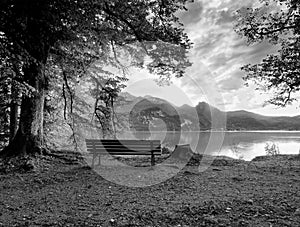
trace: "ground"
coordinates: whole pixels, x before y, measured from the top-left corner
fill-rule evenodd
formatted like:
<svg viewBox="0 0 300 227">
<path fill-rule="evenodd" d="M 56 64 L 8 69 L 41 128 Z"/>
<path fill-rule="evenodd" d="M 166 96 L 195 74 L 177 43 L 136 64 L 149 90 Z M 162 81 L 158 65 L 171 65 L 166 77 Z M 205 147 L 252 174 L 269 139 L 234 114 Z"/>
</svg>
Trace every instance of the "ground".
<svg viewBox="0 0 300 227">
<path fill-rule="evenodd" d="M 45 156 L 31 164 L 34 166 L 38 165 L 42 168 L 28 168 L 26 172 L 7 171 L 0 174 L 0 226 L 178 226 L 300 226 L 300 156 L 288 156 L 262 157 L 250 162 L 241 161 L 219 158 L 211 163 L 208 169 L 202 172 L 198 171 L 197 159 L 193 159 L 186 167 L 181 170 L 174 165 L 158 163 L 156 167 L 145 167 L 143 171 L 151 173 L 162 171 L 167 172 L 171 169 L 178 172 L 175 176 L 160 183 L 147 187 L 126 186 L 114 183 L 99 174 L 99 170 L 113 173 L 113 169 L 127 168 L 121 165 L 100 167 L 94 171 L 82 161 L 63 159 L 51 156 Z M 131 158 L 125 163 L 137 166 L 146 166 L 151 163 L 147 158 Z M 122 170 L 124 174 L 133 174 L 133 172 Z M 143 177 L 142 171 L 138 176 Z"/>
</svg>

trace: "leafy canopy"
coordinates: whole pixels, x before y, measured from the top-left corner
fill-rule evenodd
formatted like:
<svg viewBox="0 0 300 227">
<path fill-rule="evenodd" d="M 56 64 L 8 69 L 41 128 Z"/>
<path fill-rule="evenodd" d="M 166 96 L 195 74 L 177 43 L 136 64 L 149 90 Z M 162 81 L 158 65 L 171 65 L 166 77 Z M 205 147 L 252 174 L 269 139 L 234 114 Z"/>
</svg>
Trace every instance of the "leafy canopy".
<svg viewBox="0 0 300 227">
<path fill-rule="evenodd" d="M 183 29 L 183 26 L 175 15 L 176 11 L 185 9 L 185 5 L 189 0 L 45 0 L 41 1 L 33 0 L 0 0 L 0 96 L 2 86 L 7 85 L 8 89 L 17 84 L 19 94 L 24 97 L 33 97 L 43 89 L 48 90 L 45 105 L 46 114 L 64 109 L 64 114 L 68 110 L 73 113 L 80 112 L 80 106 L 73 108 L 73 103 L 80 103 L 86 105 L 74 92 L 77 83 L 87 81 L 83 77 L 90 74 L 95 76 L 94 86 L 103 79 L 123 77 L 127 67 L 122 64 L 121 60 L 128 59 L 130 66 L 147 67 L 150 72 L 158 74 L 161 80 L 168 80 L 173 76 L 181 77 L 185 70 L 190 64 L 187 58 L 187 50 L 191 47 L 191 43 Z M 25 69 L 33 66 L 42 66 L 45 79 L 42 86 L 36 86 L 39 74 L 26 73 Z M 122 71 L 122 75 L 113 75 L 104 67 L 114 67 Z M 63 102 L 64 108 L 54 107 Z"/>
<path fill-rule="evenodd" d="M 279 45 L 280 48 L 277 54 L 268 55 L 260 64 L 242 66 L 242 70 L 246 72 L 245 80 L 255 82 L 259 89 L 273 92 L 273 97 L 268 101 L 273 104 L 281 106 L 285 106 L 295 100 L 294 94 L 300 90 L 300 0 L 261 0 L 261 5 L 256 8 L 242 8 L 237 12 L 236 32 L 246 38 L 249 44 L 266 40 L 275 45 Z"/>
<path fill-rule="evenodd" d="M 187 36 L 183 30 L 182 25 L 174 14 L 178 10 L 183 9 L 187 0 L 166 0 L 162 1 L 158 0 L 121 0 L 80 0 L 82 1 L 56 0 L 39 1 L 33 0 L 6 0 L 0 2 L 0 35 L 1 45 L 7 52 L 11 53 L 11 57 L 26 63 L 29 59 L 44 63 L 48 60 L 49 54 L 61 54 L 71 48 L 80 50 L 78 51 L 89 49 L 89 51 L 85 51 L 85 57 L 92 59 L 100 48 L 103 55 L 103 49 L 112 44 L 121 46 L 146 42 L 147 54 L 154 59 L 157 58 L 156 48 L 152 47 L 156 44 L 150 42 L 158 42 L 175 45 L 185 50 L 190 48 L 191 44 Z M 154 60 L 153 65 L 149 65 L 150 69 L 156 72 L 161 73 L 169 72 L 181 77 L 183 70 L 189 65 L 183 58 L 180 65 L 170 60 L 163 63 Z M 173 59 L 172 53 L 168 52 L 168 57 Z"/>
</svg>

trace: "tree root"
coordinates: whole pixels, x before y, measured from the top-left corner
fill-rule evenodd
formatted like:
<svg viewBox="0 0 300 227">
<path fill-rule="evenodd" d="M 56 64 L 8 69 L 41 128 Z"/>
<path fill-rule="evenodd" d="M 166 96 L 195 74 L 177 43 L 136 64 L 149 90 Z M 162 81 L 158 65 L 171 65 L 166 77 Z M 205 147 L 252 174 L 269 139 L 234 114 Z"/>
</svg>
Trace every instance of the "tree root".
<svg viewBox="0 0 300 227">
<path fill-rule="evenodd" d="M 42 170 L 46 166 L 53 164 L 53 162 L 58 161 L 68 165 L 77 165 L 84 164 L 84 159 L 80 153 L 69 151 L 51 151 L 45 148 L 41 148 L 40 152 L 30 153 L 32 154 L 7 155 L 7 152 L 4 156 L 1 152 L 0 161 L 0 173 L 6 174 L 12 172 L 23 172 L 38 171 Z"/>
</svg>

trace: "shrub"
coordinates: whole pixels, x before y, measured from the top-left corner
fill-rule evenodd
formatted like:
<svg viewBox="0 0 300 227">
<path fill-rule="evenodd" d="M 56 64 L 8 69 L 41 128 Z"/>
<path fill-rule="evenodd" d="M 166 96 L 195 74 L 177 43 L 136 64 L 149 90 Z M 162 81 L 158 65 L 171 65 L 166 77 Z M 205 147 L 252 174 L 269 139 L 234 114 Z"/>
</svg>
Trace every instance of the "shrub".
<svg viewBox="0 0 300 227">
<path fill-rule="evenodd" d="M 279 147 L 274 143 L 266 143 L 265 147 L 266 155 L 271 156 L 279 155 L 280 154 Z"/>
</svg>

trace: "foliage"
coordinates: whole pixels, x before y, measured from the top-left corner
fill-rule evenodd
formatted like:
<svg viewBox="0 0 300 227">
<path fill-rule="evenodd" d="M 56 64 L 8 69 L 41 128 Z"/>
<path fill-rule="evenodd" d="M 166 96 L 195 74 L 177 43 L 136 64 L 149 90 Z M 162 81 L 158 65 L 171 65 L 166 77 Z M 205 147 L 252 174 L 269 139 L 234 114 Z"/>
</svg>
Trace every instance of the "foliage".
<svg viewBox="0 0 300 227">
<path fill-rule="evenodd" d="M 48 114 L 45 119 L 51 120 L 47 127 L 51 128 L 51 124 L 55 122 L 52 111 L 59 113 L 63 110 L 63 115 L 70 128 L 74 129 L 76 118 L 80 118 L 81 108 L 88 105 L 81 97 L 76 96 L 75 87 L 84 77 L 96 72 L 98 79 L 112 75 L 116 73 L 109 73 L 105 67 L 111 67 L 116 68 L 124 74 L 127 66 L 124 66 L 122 60 L 126 59 L 130 66 L 141 67 L 147 67 L 150 72 L 158 74 L 161 80 L 167 80 L 173 76 L 181 77 L 184 71 L 190 64 L 187 58 L 187 50 L 191 47 L 191 43 L 183 29 L 183 26 L 175 15 L 176 11 L 185 9 L 185 3 L 189 0 L 160 1 L 128 0 L 124 1 L 116 0 L 76 1 L 58 0 L 42 1 L 28 0 L 24 1 L 12 0 L 0 2 L 0 42 L 1 68 L 0 80 L 7 78 L 19 84 L 17 93 L 21 95 L 20 112 L 22 117 L 18 124 L 28 125 L 20 135 L 30 134 L 32 131 L 40 133 L 44 131 L 39 125 L 42 118 L 38 117 L 44 115 L 42 101 L 46 92 L 45 112 Z M 113 93 L 119 92 L 120 83 L 119 83 Z M 30 105 L 29 109 L 22 108 L 23 104 Z M 27 135 L 30 140 L 37 135 Z M 115 100 L 114 93 L 109 100 Z M 37 127 L 31 131 L 30 127 Z M 42 114 L 36 114 L 39 110 Z M 76 132 L 72 137 L 76 138 Z M 63 102 L 63 106 L 59 105 Z"/>
<path fill-rule="evenodd" d="M 278 145 L 277 145 L 274 143 L 266 143 L 265 148 L 264 148 L 266 152 L 266 155 L 271 156 L 279 155 L 280 153 Z"/>
<path fill-rule="evenodd" d="M 147 50 L 147 54 L 154 59 L 153 64 L 148 64 L 150 69 L 159 73 L 173 72 L 178 76 L 182 75 L 182 71 L 185 67 L 180 64 L 187 63 L 186 59 L 182 58 L 178 68 L 176 62 L 170 61 L 184 55 L 174 56 L 170 55 L 169 50 L 165 49 L 165 56 L 172 56 L 166 64 L 166 58 L 162 58 L 159 62 L 157 56 L 168 43 L 181 47 L 183 51 L 189 48 L 191 44 L 183 30 L 178 19 L 174 14 L 178 9 L 184 9 L 185 0 L 167 1 L 120 1 L 116 0 L 112 1 L 79 1 L 53 0 L 45 2 L 37 2 L 33 0 L 29 0 L 25 2 L 13 1 L 7 1 L 1 2 L 1 11 L 0 30 L 3 37 L 12 45 L 5 48 L 7 52 L 11 50 L 11 55 L 16 55 L 25 62 L 34 58 L 41 61 L 39 54 L 46 54 L 48 53 L 34 53 L 35 44 L 43 45 L 44 50 L 38 51 L 47 51 L 47 47 L 52 55 L 60 55 L 64 60 L 67 56 L 63 53 L 70 52 L 69 58 L 74 61 L 78 61 L 79 65 L 83 63 L 77 56 L 84 55 L 86 59 L 91 61 L 95 55 L 99 58 L 106 57 L 107 52 L 109 45 L 118 46 L 130 45 L 139 46 Z M 163 67 L 159 65 L 164 63 Z M 88 49 L 88 51 L 81 51 Z"/>
<path fill-rule="evenodd" d="M 130 129 L 134 131 L 136 137 L 140 137 L 142 131 L 145 137 L 150 137 L 150 126 L 154 127 L 154 130 L 167 131 L 181 131 L 181 123 L 180 118 L 175 108 L 167 102 L 159 104 L 156 103 L 150 99 L 142 99 L 137 102 L 130 111 L 129 115 L 129 119 Z"/>
<path fill-rule="evenodd" d="M 121 91 L 125 86 L 123 83 L 126 81 L 126 78 L 116 77 L 118 78 L 109 78 L 109 79 L 105 81 L 104 85 L 103 87 L 95 77 L 94 79 L 96 80 L 97 84 L 96 92 L 95 97 L 96 101 L 94 114 L 95 114 L 101 126 L 103 137 L 104 139 L 107 135 L 108 134 L 112 134 L 112 138 L 116 138 L 116 132 L 117 134 L 116 127 L 114 105 Z M 100 88 L 101 85 L 101 90 Z"/>
<path fill-rule="evenodd" d="M 12 121 L 14 116 L 14 111 L 16 114 L 18 110 L 17 108 L 19 104 L 20 100 L 20 93 L 29 94 L 31 90 L 24 84 L 20 83 L 20 73 L 18 64 L 15 61 L 15 59 L 9 57 L 5 51 L 5 49 L 0 49 L 0 149 L 4 147 L 8 143 L 9 139 L 13 136 L 14 132 L 15 122 Z M 8 45 L 4 37 L 0 35 L 0 39 L 2 42 L 2 47 Z"/>
<path fill-rule="evenodd" d="M 9 101 L 6 96 L 7 96 L 8 92 L 8 85 L 6 81 L 4 82 L 6 83 L 1 83 L 0 86 L 0 149 L 4 147 L 7 143 L 9 138 Z"/>
<path fill-rule="evenodd" d="M 247 65 L 241 68 L 246 72 L 245 81 L 254 81 L 258 88 L 273 93 L 273 97 L 268 101 L 273 104 L 281 106 L 285 106 L 295 100 L 293 96 L 300 88 L 300 73 L 299 69 L 300 59 L 300 2 L 297 0 L 261 0 L 261 5 L 256 8 L 242 8 L 237 12 L 236 32 L 247 39 L 248 43 L 260 42 L 266 40 L 275 45 L 281 46 L 277 54 L 272 54 L 267 56 L 261 63 L 253 65 Z"/>
</svg>

